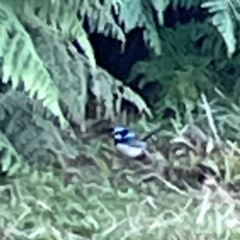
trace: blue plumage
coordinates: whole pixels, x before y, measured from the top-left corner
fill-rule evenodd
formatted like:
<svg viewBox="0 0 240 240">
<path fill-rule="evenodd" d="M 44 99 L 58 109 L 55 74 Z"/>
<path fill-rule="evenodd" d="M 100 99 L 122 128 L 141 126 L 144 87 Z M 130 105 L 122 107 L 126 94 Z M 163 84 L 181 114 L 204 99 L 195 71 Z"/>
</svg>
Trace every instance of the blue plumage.
<svg viewBox="0 0 240 240">
<path fill-rule="evenodd" d="M 147 143 L 143 141 L 137 139 L 135 132 L 131 131 L 131 130 L 124 126 L 119 125 L 114 128 L 112 133 L 113 135 L 114 141 L 116 148 L 126 156 L 134 158 L 139 157 L 143 155 L 146 149 L 147 145 Z"/>
</svg>

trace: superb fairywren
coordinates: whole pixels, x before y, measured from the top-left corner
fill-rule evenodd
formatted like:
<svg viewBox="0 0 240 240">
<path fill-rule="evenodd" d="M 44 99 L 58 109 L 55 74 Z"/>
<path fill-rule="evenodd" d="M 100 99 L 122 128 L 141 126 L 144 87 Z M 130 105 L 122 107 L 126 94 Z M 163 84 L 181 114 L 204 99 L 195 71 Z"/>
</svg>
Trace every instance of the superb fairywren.
<svg viewBox="0 0 240 240">
<path fill-rule="evenodd" d="M 120 152 L 129 157 L 134 158 L 140 157 L 144 155 L 147 147 L 147 143 L 138 139 L 135 133 L 124 126 L 119 125 L 119 126 L 114 127 L 112 133 L 114 139 L 114 143 L 116 147 Z"/>
</svg>

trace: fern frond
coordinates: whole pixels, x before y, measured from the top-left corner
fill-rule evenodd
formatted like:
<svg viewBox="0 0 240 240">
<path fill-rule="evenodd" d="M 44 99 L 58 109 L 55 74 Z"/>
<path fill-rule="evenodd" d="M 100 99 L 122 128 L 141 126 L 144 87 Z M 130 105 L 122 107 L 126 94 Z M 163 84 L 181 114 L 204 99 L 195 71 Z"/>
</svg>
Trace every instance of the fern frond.
<svg viewBox="0 0 240 240">
<path fill-rule="evenodd" d="M 233 16 L 231 9 L 231 1 L 229 0 L 217 0 L 213 1 L 208 1 L 204 2 L 201 6 L 204 8 L 207 8 L 209 12 L 214 14 L 212 18 L 212 24 L 217 28 L 219 32 L 222 36 L 226 44 L 228 57 L 231 57 L 234 52 L 235 52 L 236 48 L 236 41 Z"/>
<path fill-rule="evenodd" d="M 15 90 L 20 83 L 24 83 L 24 88 L 28 93 L 32 99 L 36 94 L 37 99 L 42 100 L 44 106 L 48 108 L 54 115 L 59 117 L 60 122 L 62 126 L 66 124 L 66 121 L 60 109 L 58 102 L 58 90 L 52 81 L 42 61 L 37 54 L 30 38 L 23 26 L 18 20 L 15 14 L 11 8 L 5 1 L 1 1 L 0 6 L 1 10 L 5 17 L 5 20 L 1 19 L 0 32 L 1 36 L 0 43 L 0 55 L 3 59 L 2 66 L 2 81 L 5 83 L 11 81 L 13 87 Z"/>
<path fill-rule="evenodd" d="M 22 160 L 19 154 L 18 154 L 13 146 L 5 134 L 0 130 L 0 164 L 1 168 L 0 172 L 7 172 L 7 175 L 10 176 L 16 173 L 21 167 Z"/>
<path fill-rule="evenodd" d="M 161 43 L 160 39 L 158 35 L 158 31 L 155 25 L 156 24 L 150 24 L 148 20 L 147 20 L 144 25 L 145 26 L 144 35 L 145 36 L 143 36 L 146 43 L 154 51 L 156 55 L 160 55 L 161 53 Z"/>
<path fill-rule="evenodd" d="M 121 28 L 116 22 L 112 13 L 112 6 L 115 10 L 115 11 L 117 15 L 119 10 L 118 8 L 119 4 L 123 1 L 119 0 L 115 0 L 103 1 L 102 5 L 101 3 L 100 5 L 99 1 L 91 0 L 79 0 L 80 4 L 79 5 L 79 11 L 81 19 L 83 19 L 87 17 L 89 25 L 90 31 L 91 32 L 97 32 L 101 33 L 106 36 L 111 36 L 119 40 L 123 43 L 125 43 L 126 38 L 124 32 Z"/>
<path fill-rule="evenodd" d="M 90 64 L 85 57 L 83 62 L 82 57 L 71 44 L 67 45 L 62 43 L 59 38 L 50 33 L 48 35 L 44 29 L 38 29 L 39 33 L 37 37 L 34 37 L 34 41 L 36 49 L 48 68 L 50 73 L 60 92 L 60 101 L 63 105 L 67 107 L 68 111 L 67 118 L 80 125 L 82 131 L 85 131 L 85 114 L 87 99 L 87 95 L 89 75 L 91 71 L 90 68 Z M 29 29 L 30 34 L 35 34 L 34 29 L 32 29 L 33 32 Z"/>
<path fill-rule="evenodd" d="M 41 108 L 38 108 L 39 102 L 32 100 L 26 98 L 23 93 L 11 89 L 11 90 L 4 94 L 0 94 L 0 129 L 6 137 L 8 142 L 14 147 L 17 156 L 21 156 L 24 160 L 34 162 L 45 160 L 49 158 L 49 151 L 57 156 L 60 160 L 64 158 L 73 159 L 78 155 L 77 145 L 74 138 L 69 138 L 65 130 L 64 131 L 54 126 L 51 121 L 45 119 Z"/>
<path fill-rule="evenodd" d="M 122 98 L 127 100 L 137 107 L 140 113 L 145 112 L 148 116 L 152 117 L 152 113 L 150 109 L 146 104 L 144 100 L 137 94 L 128 87 L 124 86 L 124 90 L 122 94 L 121 95 Z M 122 82 L 121 84 L 119 80 L 119 86 L 122 86 Z"/>
<path fill-rule="evenodd" d="M 122 84 L 105 71 L 99 67 L 96 68 L 96 73 L 92 76 L 90 69 L 89 63 L 85 57 L 77 52 L 75 48 L 71 44 L 65 45 L 57 38 L 52 34 L 46 34 L 44 30 L 39 30 L 38 37 L 34 37 L 34 41 L 36 48 L 47 67 L 60 91 L 60 101 L 64 103 L 68 110 L 68 119 L 70 119 L 81 126 L 81 130 L 84 131 L 86 126 L 85 125 L 86 116 L 85 115 L 87 102 L 89 97 L 88 92 L 90 90 L 96 98 L 100 106 L 103 101 L 104 111 L 104 117 L 112 119 L 115 114 L 114 109 L 118 109 L 117 112 L 120 112 L 119 106 L 122 100 L 120 99 L 125 99 L 131 102 L 142 112 L 150 113 L 150 111 L 143 100 L 135 93 Z M 119 101 L 115 104 L 114 96 L 116 93 L 119 97 Z M 122 94 L 119 88 L 127 89 Z M 97 112 L 102 112 L 102 108 L 97 107 Z"/>
<path fill-rule="evenodd" d="M 32 5 L 30 10 L 29 6 L 25 14 L 27 18 L 30 14 L 30 13 L 34 14 L 41 19 L 41 21 L 45 23 L 49 28 L 58 34 L 61 33 L 65 40 L 76 40 L 82 48 L 86 56 L 89 60 L 91 66 L 95 69 L 96 67 L 96 63 L 93 50 L 91 45 L 88 39 L 87 33 L 85 31 L 82 26 L 82 22 L 78 19 L 77 15 L 78 11 L 79 4 L 68 4 L 61 0 L 55 1 L 43 0 L 41 1 L 30 1 Z M 25 0 L 27 4 L 30 0 Z M 74 2 L 77 3 L 77 1 Z"/>
<path fill-rule="evenodd" d="M 119 16 L 118 16 L 120 23 L 123 23 L 125 31 L 128 32 L 138 26 L 142 27 L 141 26 L 141 19 L 143 11 L 141 0 L 125 0 L 120 3 L 119 10 Z"/>
<path fill-rule="evenodd" d="M 153 17 L 152 7 L 157 11 L 158 15 L 159 24 L 163 24 L 163 12 L 169 3 L 168 1 L 163 0 L 156 2 L 157 1 L 146 2 L 139 0 L 124 0 L 119 5 L 119 13 L 118 18 L 120 23 L 124 23 L 125 31 L 128 32 L 137 27 L 143 28 L 144 32 L 144 39 L 147 45 L 158 55 L 161 53 L 161 45 L 157 27 Z"/>
<path fill-rule="evenodd" d="M 164 25 L 164 12 L 166 8 L 170 3 L 172 1 L 168 0 L 162 0 L 158 1 L 154 0 L 151 0 L 151 3 L 153 7 L 157 13 L 157 15 L 158 21 L 160 25 Z"/>
<path fill-rule="evenodd" d="M 144 100 L 137 94 L 128 87 L 123 85 L 122 82 L 112 77 L 112 76 L 102 69 L 99 69 L 97 76 L 92 83 L 92 85 L 90 89 L 93 93 L 100 100 L 98 101 L 103 100 L 106 110 L 105 118 L 106 117 L 113 117 L 114 112 L 112 112 L 113 107 L 115 109 L 117 113 L 120 113 L 120 107 L 123 99 L 128 101 L 132 103 L 138 110 L 140 113 L 144 113 L 151 117 L 152 117 L 152 115 L 151 111 L 147 106 Z M 116 105 L 114 105 L 114 95 L 118 95 L 118 99 Z"/>
</svg>

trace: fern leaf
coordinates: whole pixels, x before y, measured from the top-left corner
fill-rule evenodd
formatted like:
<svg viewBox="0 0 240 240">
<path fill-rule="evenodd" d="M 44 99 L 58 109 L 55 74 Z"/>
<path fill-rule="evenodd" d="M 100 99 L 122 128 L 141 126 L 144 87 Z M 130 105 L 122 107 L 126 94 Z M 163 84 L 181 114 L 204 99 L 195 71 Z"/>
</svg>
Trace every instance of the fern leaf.
<svg viewBox="0 0 240 240">
<path fill-rule="evenodd" d="M 153 25 L 148 23 L 148 21 L 145 22 L 144 39 L 147 44 L 148 44 L 151 49 L 153 49 L 156 55 L 160 55 L 161 53 L 161 41 L 160 41 L 156 27 Z"/>
<path fill-rule="evenodd" d="M 140 25 L 141 21 L 140 21 L 142 14 L 142 5 L 141 0 L 125 0 L 120 3 L 119 17 L 119 21 L 122 23 L 124 23 L 125 31 L 128 32 L 139 25 Z"/>
<path fill-rule="evenodd" d="M 234 33 L 234 24 L 231 13 L 230 8 L 231 1 L 227 0 L 217 0 L 213 1 L 209 1 L 205 2 L 200 7 L 207 8 L 209 12 L 214 13 L 213 17 L 212 18 L 212 24 L 217 28 L 219 32 L 222 36 L 226 44 L 228 57 L 231 57 L 234 52 L 235 52 L 236 48 L 236 39 Z"/>
<path fill-rule="evenodd" d="M 5 83 L 11 81 L 14 89 L 22 82 L 31 99 L 36 94 L 38 99 L 43 101 L 43 106 L 47 107 L 54 115 L 59 117 L 60 122 L 63 127 L 67 123 L 60 109 L 58 102 L 58 90 L 54 84 L 37 53 L 28 34 L 23 27 L 10 7 L 2 1 L 0 4 L 0 10 L 4 13 L 6 17 L 4 21 L 3 20 L 0 29 L 1 39 L 0 52 L 3 59 L 2 69 L 3 75 L 1 80 Z"/>
<path fill-rule="evenodd" d="M 170 1 L 171 0 L 161 0 L 155 1 L 157 0 L 151 0 L 152 5 L 156 11 L 157 13 L 158 21 L 162 26 L 164 23 L 164 18 L 163 13 L 167 6 L 169 5 Z"/>
<path fill-rule="evenodd" d="M 119 113 L 120 111 L 119 105 L 121 104 L 121 100 L 125 99 L 131 102 L 141 112 L 151 113 L 150 111 L 141 97 L 129 89 L 122 93 L 119 88 L 127 89 L 126 86 L 122 86 L 122 84 L 105 71 L 98 66 L 96 70 L 96 74 L 92 76 L 89 70 L 89 63 L 84 55 L 79 54 L 73 46 L 70 43 L 67 47 L 55 37 L 51 34 L 47 34 L 39 29 L 38 36 L 34 38 L 34 42 L 41 57 L 44 61 L 60 91 L 60 99 L 68 109 L 68 119 L 70 119 L 81 126 L 81 130 L 84 131 L 86 118 L 85 114 L 87 101 L 89 96 L 87 91 L 91 91 L 98 101 L 99 105 L 103 102 L 104 104 L 104 108 L 105 118 L 113 118 L 115 114 L 114 109 Z M 115 104 L 114 96 L 116 93 L 119 97 L 119 101 Z M 97 112 L 103 111 L 98 105 L 97 107 Z"/>
<path fill-rule="evenodd" d="M 147 106 L 145 102 L 139 95 L 134 92 L 128 87 L 124 86 L 124 90 L 122 94 L 122 98 L 127 100 L 137 107 L 140 113 L 144 112 L 150 117 L 152 117 L 152 115 L 151 111 Z M 119 83 L 120 85 L 120 82 Z"/>
<path fill-rule="evenodd" d="M 114 78 L 105 71 L 100 69 L 99 70 L 97 75 L 98 77 L 94 79 L 93 83 L 90 89 L 93 93 L 99 100 L 103 100 L 106 109 L 106 113 L 105 117 L 113 117 L 113 110 L 112 112 L 113 106 L 117 111 L 117 113 L 119 113 L 122 100 L 122 99 L 126 100 L 130 102 L 137 108 L 140 113 L 144 113 L 151 117 L 152 117 L 152 115 L 151 111 L 147 106 L 145 102 L 138 94 L 133 91 L 128 87 L 123 85 L 120 81 Z M 118 102 L 115 106 L 113 105 L 114 101 L 114 99 L 113 95 L 115 95 L 115 93 L 118 97 Z"/>
<path fill-rule="evenodd" d="M 89 78 L 88 76 L 91 72 L 91 67 L 86 57 L 78 53 L 74 47 L 70 44 L 66 45 L 61 42 L 59 38 L 50 33 L 48 35 L 44 29 L 38 29 L 39 34 L 33 40 L 37 50 L 45 63 L 60 92 L 60 102 L 68 109 L 66 117 L 70 120 L 80 125 L 82 131 L 85 131 L 85 112 L 87 99 L 88 83 Z M 29 32 L 34 34 L 34 30 L 29 28 Z"/>
<path fill-rule="evenodd" d="M 137 27 L 142 27 L 144 30 L 144 39 L 147 45 L 155 51 L 156 55 L 159 55 L 161 52 L 161 45 L 160 40 L 158 34 L 158 30 L 155 23 L 153 17 L 152 8 L 153 6 L 158 13 L 159 22 L 163 25 L 163 17 L 162 13 L 168 3 L 163 0 L 157 2 L 153 0 L 149 3 L 150 2 L 144 2 L 140 0 L 125 0 L 120 3 L 118 18 L 120 22 L 124 24 L 125 31 L 128 32 L 133 29 Z"/>
<path fill-rule="evenodd" d="M 49 151 L 55 155 L 60 159 L 64 158 L 73 159 L 78 155 L 78 146 L 73 134 L 69 140 L 69 135 L 65 129 L 62 130 L 53 125 L 51 121 L 44 119 L 43 108 L 39 107 L 38 108 L 39 102 L 26 98 L 23 93 L 10 89 L 6 94 L 0 94 L 0 132 L 1 130 L 7 139 L 2 139 L 0 133 L 0 150 L 1 148 L 1 143 L 6 145 L 8 144 L 12 145 L 16 152 L 17 156 L 21 156 L 24 160 L 34 162 L 42 162 L 42 160 L 46 161 L 49 157 Z M 5 164 L 6 167 L 10 165 L 10 160 L 8 159 Z M 36 106 L 34 112 L 32 110 L 35 104 Z M 10 151 L 14 153 L 13 150 Z"/>
<path fill-rule="evenodd" d="M 0 157 L 1 172 L 7 172 L 8 176 L 10 176 L 17 172 L 21 167 L 21 163 L 22 163 L 21 159 L 19 155 L 6 136 L 1 130 L 0 132 L 0 151 L 1 159 Z"/>
<path fill-rule="evenodd" d="M 117 15 L 119 15 L 119 5 L 120 5 L 122 1 L 121 0 L 117 0 L 105 1 L 101 4 L 97 1 L 82 0 L 80 5 L 79 8 L 80 15 L 82 19 L 86 18 L 87 17 L 89 25 L 90 31 L 91 32 L 101 32 L 103 35 L 108 36 L 110 35 L 115 38 L 119 40 L 123 43 L 125 43 L 126 38 L 124 33 L 122 29 L 118 25 L 116 22 L 112 13 L 112 8 L 114 9 Z"/>
<path fill-rule="evenodd" d="M 50 2 L 49 0 L 44 0 L 40 1 L 34 1 L 35 5 L 33 7 L 32 11 L 39 10 L 37 15 L 41 20 L 46 22 L 46 24 L 56 32 L 60 32 L 64 36 L 66 40 L 76 40 L 82 48 L 91 65 L 95 70 L 96 66 L 96 63 L 93 50 L 88 38 L 87 34 L 83 28 L 82 25 L 77 16 L 77 9 L 73 8 L 72 4 L 67 4 L 62 1 L 54 1 Z M 24 14 L 29 15 L 29 11 Z M 26 0 L 27 2 L 30 0 Z"/>
</svg>

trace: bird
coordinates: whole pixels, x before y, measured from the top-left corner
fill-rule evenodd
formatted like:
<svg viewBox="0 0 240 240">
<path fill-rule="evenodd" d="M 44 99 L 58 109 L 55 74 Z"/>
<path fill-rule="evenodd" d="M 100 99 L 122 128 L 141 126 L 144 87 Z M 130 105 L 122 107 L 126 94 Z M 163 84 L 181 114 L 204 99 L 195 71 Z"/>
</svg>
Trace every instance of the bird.
<svg viewBox="0 0 240 240">
<path fill-rule="evenodd" d="M 133 158 L 143 157 L 145 154 L 147 147 L 147 143 L 146 141 L 142 141 L 138 138 L 136 133 L 125 126 L 121 125 L 116 125 L 112 130 L 112 134 L 116 148 L 123 154 L 128 157 Z"/>
</svg>

